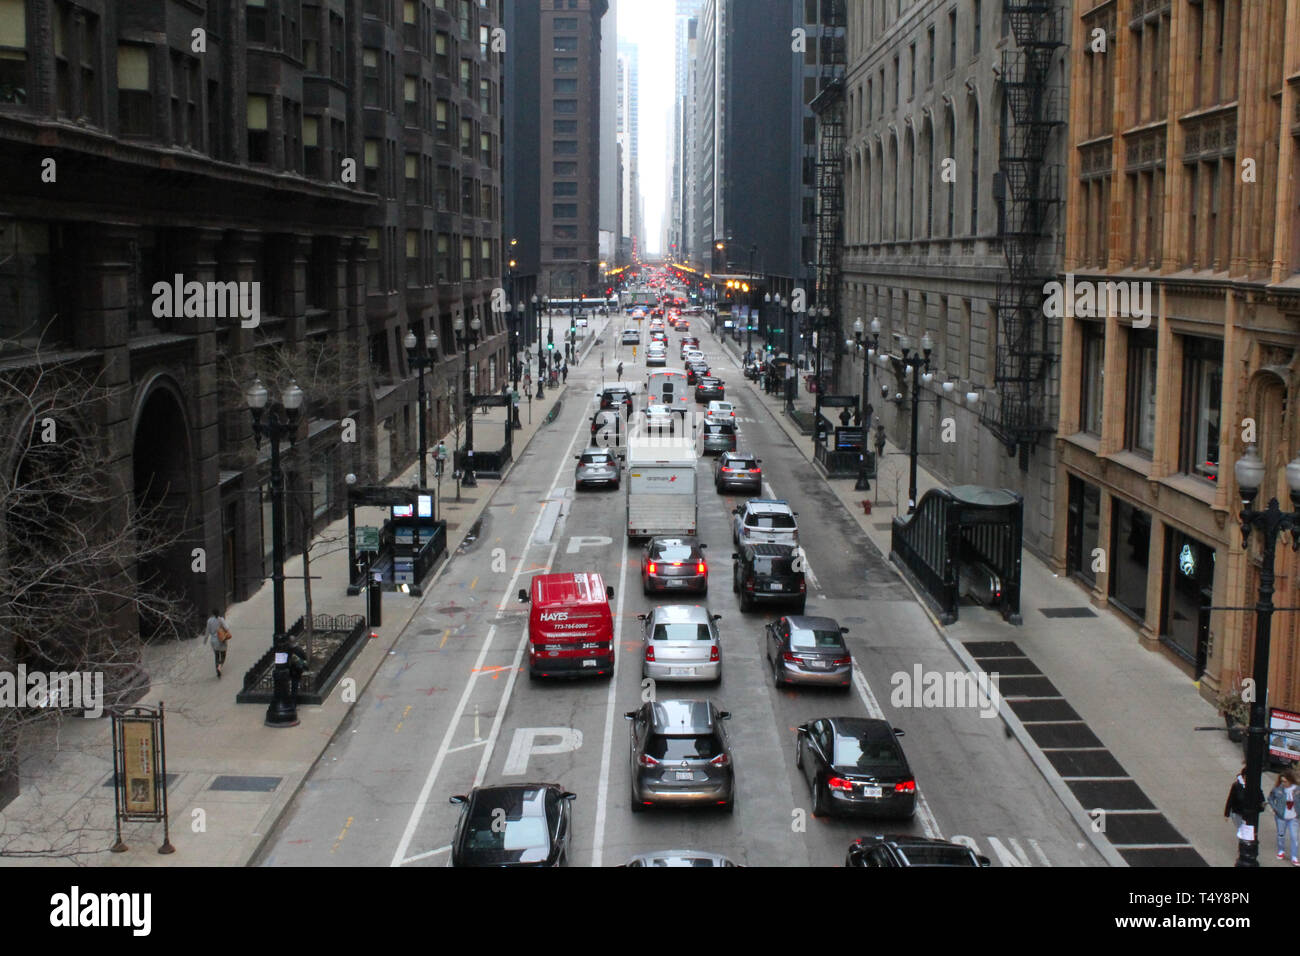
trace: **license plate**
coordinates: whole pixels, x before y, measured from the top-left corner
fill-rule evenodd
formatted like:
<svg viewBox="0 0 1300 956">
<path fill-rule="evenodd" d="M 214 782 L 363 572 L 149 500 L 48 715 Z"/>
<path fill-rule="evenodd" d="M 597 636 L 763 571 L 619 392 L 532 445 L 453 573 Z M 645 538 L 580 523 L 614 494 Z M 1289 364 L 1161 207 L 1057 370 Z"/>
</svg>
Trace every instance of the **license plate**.
<svg viewBox="0 0 1300 956">
<path fill-rule="evenodd" d="M 696 668 L 692 667 L 686 667 L 684 668 L 673 668 L 671 672 L 673 676 L 696 676 Z"/>
<path fill-rule="evenodd" d="M 583 667 L 596 667 L 597 663 L 595 660 L 585 660 L 581 663 Z"/>
<path fill-rule="evenodd" d="M 675 778 L 680 781 L 683 780 L 692 780 L 694 776 L 693 772 L 689 771 L 675 771 Z"/>
<path fill-rule="evenodd" d="M 830 666 L 829 662 L 818 660 L 812 660 L 807 662 L 813 669 L 826 669 Z"/>
<path fill-rule="evenodd" d="M 874 798 L 878 798 L 882 797 L 882 788 L 879 786 L 874 786 L 864 785 L 862 791 L 864 797 Z"/>
<path fill-rule="evenodd" d="M 684 586 L 685 582 L 680 580 L 669 580 L 665 582 L 667 587 L 680 587 Z"/>
<path fill-rule="evenodd" d="M 770 590 L 776 591 L 780 591 L 784 590 L 783 584 L 777 583 L 773 583 L 769 585 Z"/>
</svg>

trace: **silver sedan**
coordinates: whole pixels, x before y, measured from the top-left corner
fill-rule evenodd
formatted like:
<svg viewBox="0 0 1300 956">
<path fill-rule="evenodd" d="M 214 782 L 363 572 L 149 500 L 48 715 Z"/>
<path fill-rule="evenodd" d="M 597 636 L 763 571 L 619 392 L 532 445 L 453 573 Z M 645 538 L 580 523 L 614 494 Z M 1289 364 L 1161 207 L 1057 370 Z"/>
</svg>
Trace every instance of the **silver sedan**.
<svg viewBox="0 0 1300 956">
<path fill-rule="evenodd" d="M 698 605 L 664 605 L 656 608 L 648 614 L 637 615 L 644 623 L 643 646 L 643 676 L 658 680 L 704 682 L 716 683 L 721 680 L 722 668 L 719 634 L 715 623 L 721 615 L 710 615 L 706 608 Z"/>
</svg>

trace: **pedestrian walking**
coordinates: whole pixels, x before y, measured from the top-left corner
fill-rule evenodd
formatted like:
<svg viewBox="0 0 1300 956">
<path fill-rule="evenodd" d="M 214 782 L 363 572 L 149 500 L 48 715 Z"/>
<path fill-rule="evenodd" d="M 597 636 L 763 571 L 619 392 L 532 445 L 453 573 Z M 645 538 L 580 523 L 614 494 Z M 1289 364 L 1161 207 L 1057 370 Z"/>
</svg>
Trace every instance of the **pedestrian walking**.
<svg viewBox="0 0 1300 956">
<path fill-rule="evenodd" d="M 624 365 L 622 361 L 620 361 L 617 366 L 617 377 L 619 381 L 621 381 L 624 369 Z"/>
<path fill-rule="evenodd" d="M 1295 771 L 1289 768 L 1281 773 L 1267 799 L 1268 804 L 1274 813 L 1277 832 L 1277 859 L 1285 858 L 1288 841 L 1292 866 L 1300 866 L 1300 817 L 1297 813 L 1297 784 Z"/>
<path fill-rule="evenodd" d="M 218 678 L 222 678 L 222 669 L 226 659 L 228 643 L 232 635 L 224 618 L 217 609 L 213 608 L 206 624 L 206 632 L 208 640 L 214 654 L 216 674 Z"/>
<path fill-rule="evenodd" d="M 843 427 L 848 427 L 849 424 L 852 418 L 852 413 L 846 406 L 842 411 L 839 417 Z"/>
<path fill-rule="evenodd" d="M 1225 805 L 1224 817 L 1231 820 L 1235 831 L 1240 828 L 1247 805 L 1247 791 L 1245 778 L 1246 768 L 1244 765 L 1232 784 Z"/>
<path fill-rule="evenodd" d="M 308 666 L 308 657 L 304 649 L 297 645 L 292 638 L 288 638 L 286 650 L 289 655 L 288 666 L 289 664 L 291 699 L 296 706 L 300 681 Z"/>
<path fill-rule="evenodd" d="M 448 457 L 448 452 L 444 441 L 440 440 L 435 451 L 435 477 L 440 478 L 444 471 L 445 463 Z"/>
<path fill-rule="evenodd" d="M 566 362 L 561 368 L 561 372 L 564 384 L 567 384 L 568 366 Z"/>
</svg>

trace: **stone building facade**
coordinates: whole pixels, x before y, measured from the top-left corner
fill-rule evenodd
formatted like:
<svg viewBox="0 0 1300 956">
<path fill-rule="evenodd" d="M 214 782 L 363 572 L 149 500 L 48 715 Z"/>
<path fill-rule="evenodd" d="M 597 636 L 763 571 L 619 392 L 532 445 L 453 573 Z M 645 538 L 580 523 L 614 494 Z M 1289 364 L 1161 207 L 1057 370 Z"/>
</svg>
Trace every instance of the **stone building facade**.
<svg viewBox="0 0 1300 956">
<path fill-rule="evenodd" d="M 1300 305 L 1300 12 L 1283 3 L 1242 4 L 1225 0 L 1118 0 L 1078 4 L 1072 19 L 1075 48 L 1070 130 L 1069 223 L 1065 268 L 1076 288 L 1110 281 L 1121 293 L 1076 308 L 1064 321 L 1054 564 L 1078 580 L 1094 602 L 1130 619 L 1144 644 L 1163 652 L 1211 697 L 1251 674 L 1255 618 L 1251 611 L 1202 609 L 1253 606 L 1258 591 L 1259 537 L 1243 550 L 1234 464 L 1253 436 L 1268 470 L 1259 501 L 1289 503 L 1283 468 L 1300 447 L 1296 406 Z M 1300 706 L 1300 616 L 1281 610 L 1273 618 L 1269 704 L 1289 708 Z M 1300 563 L 1290 548 L 1278 547 L 1277 605 L 1300 605 Z M 1147 282 L 1151 293 L 1134 305 Z"/>
</svg>

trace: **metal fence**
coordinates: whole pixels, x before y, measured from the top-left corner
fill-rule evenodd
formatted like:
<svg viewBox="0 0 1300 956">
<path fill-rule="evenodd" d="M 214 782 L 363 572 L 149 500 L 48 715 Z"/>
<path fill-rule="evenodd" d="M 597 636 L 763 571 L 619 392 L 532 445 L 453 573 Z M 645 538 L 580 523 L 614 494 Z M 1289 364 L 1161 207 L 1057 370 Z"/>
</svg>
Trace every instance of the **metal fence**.
<svg viewBox="0 0 1300 956">
<path fill-rule="evenodd" d="M 321 704 L 364 644 L 366 633 L 366 619 L 359 615 L 321 615 L 312 617 L 314 634 L 333 635 L 343 634 L 343 640 L 322 666 L 305 671 L 300 679 L 297 702 L 301 704 Z M 273 679 L 273 648 L 269 648 L 244 675 L 243 686 L 236 699 L 240 703 L 270 703 L 274 698 Z M 291 638 L 298 638 L 305 628 L 305 618 L 300 616 L 287 632 Z"/>
</svg>

